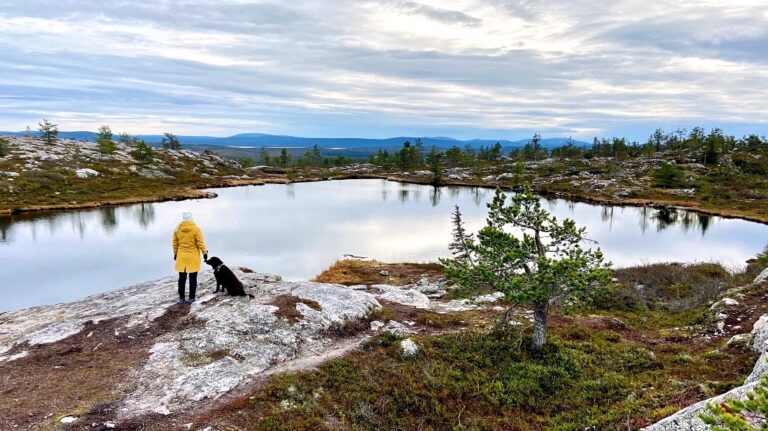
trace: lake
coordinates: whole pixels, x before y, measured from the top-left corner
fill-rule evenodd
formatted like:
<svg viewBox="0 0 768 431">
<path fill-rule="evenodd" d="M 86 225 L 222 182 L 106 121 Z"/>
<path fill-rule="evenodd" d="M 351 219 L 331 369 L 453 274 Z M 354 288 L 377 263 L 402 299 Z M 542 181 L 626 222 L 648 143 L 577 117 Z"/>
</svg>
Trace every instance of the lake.
<svg viewBox="0 0 768 431">
<path fill-rule="evenodd" d="M 491 189 L 464 187 L 441 188 L 376 180 L 336 181 L 217 189 L 218 198 L 39 214 L 0 219 L 0 311 L 75 300 L 93 294 L 173 274 L 171 236 L 184 211 L 192 211 L 204 234 L 211 256 L 218 256 L 231 266 L 247 266 L 257 271 L 278 274 L 289 280 L 310 279 L 346 254 L 369 257 L 389 262 L 428 261 L 447 256 L 451 233 L 450 218 L 454 205 L 459 205 L 471 232 L 483 226 L 488 202 L 494 195 Z M 709 216 L 687 211 L 661 211 L 650 208 L 602 206 L 554 199 L 544 201 L 544 207 L 561 218 L 568 217 L 587 228 L 588 238 L 597 241 L 608 259 L 618 266 L 665 261 L 718 261 L 729 267 L 740 267 L 768 243 L 768 226 L 753 222 Z"/>
</svg>

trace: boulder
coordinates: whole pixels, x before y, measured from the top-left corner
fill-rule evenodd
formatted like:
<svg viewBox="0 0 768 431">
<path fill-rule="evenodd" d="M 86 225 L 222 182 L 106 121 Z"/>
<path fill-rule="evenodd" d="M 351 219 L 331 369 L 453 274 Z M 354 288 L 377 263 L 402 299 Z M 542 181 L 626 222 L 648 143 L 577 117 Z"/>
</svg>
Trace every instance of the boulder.
<svg viewBox="0 0 768 431">
<path fill-rule="evenodd" d="M 417 308 L 424 309 L 430 308 L 430 299 L 423 293 L 413 290 L 406 290 L 394 287 L 396 288 L 387 290 L 386 292 L 377 296 L 379 299 L 388 301 Z"/>
<path fill-rule="evenodd" d="M 768 280 L 768 268 L 766 268 L 754 279 L 753 284 L 758 284 L 762 283 L 767 280 Z"/>
</svg>

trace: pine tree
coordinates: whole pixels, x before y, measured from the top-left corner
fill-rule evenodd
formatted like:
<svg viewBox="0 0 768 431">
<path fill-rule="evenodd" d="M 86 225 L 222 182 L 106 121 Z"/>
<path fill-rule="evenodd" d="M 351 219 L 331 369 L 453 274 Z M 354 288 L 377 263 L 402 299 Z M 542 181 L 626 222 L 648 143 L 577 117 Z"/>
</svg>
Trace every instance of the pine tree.
<svg viewBox="0 0 768 431">
<path fill-rule="evenodd" d="M 136 160 L 143 163 L 146 163 L 152 160 L 154 153 L 153 149 L 148 145 L 141 139 L 134 139 L 133 149 L 130 151 L 130 155 Z"/>
<path fill-rule="evenodd" d="M 280 166 L 284 168 L 289 166 L 291 161 L 291 155 L 288 151 L 287 149 L 283 148 L 280 153 L 279 160 L 279 162 Z"/>
<path fill-rule="evenodd" d="M 753 431 L 764 430 L 768 428 L 768 376 L 762 378 L 755 387 L 753 391 L 749 392 L 744 400 L 727 399 L 717 404 L 707 403 L 708 412 L 700 414 L 702 421 L 711 427 L 713 431 Z"/>
<path fill-rule="evenodd" d="M 259 152 L 259 157 L 258 161 L 259 165 L 266 166 L 270 166 L 272 161 L 268 151 L 267 152 L 266 148 L 262 147 Z"/>
<path fill-rule="evenodd" d="M 443 181 L 443 177 L 441 164 L 444 154 L 438 151 L 433 144 L 427 156 L 426 160 L 430 168 L 432 174 L 431 183 L 434 186 L 438 186 L 442 185 Z"/>
<path fill-rule="evenodd" d="M 52 145 L 56 139 L 58 135 L 58 129 L 56 124 L 50 123 L 47 119 L 43 119 L 43 123 L 39 123 L 39 130 L 41 137 L 48 145 Z"/>
<path fill-rule="evenodd" d="M 131 137 L 127 132 L 124 132 L 119 134 L 118 141 L 120 143 L 127 146 L 130 145 L 135 144 L 135 138 Z"/>
<path fill-rule="evenodd" d="M 98 130 L 98 136 L 96 140 L 96 147 L 99 152 L 103 154 L 110 154 L 114 153 L 116 149 L 116 144 L 112 140 L 113 134 L 109 126 L 103 124 Z"/>
<path fill-rule="evenodd" d="M 165 132 L 163 137 L 161 141 L 161 144 L 164 149 L 179 150 L 181 149 L 181 145 L 179 140 L 177 136 L 171 133 Z"/>
<path fill-rule="evenodd" d="M 452 241 L 449 246 L 454 260 L 471 264 L 473 264 L 472 256 L 470 252 L 470 248 L 474 243 L 474 235 L 466 232 L 463 219 L 458 205 L 456 205 L 452 214 L 451 222 L 453 226 Z"/>
<path fill-rule="evenodd" d="M 531 306 L 534 316 L 532 350 L 539 350 L 547 343 L 548 317 L 551 309 L 564 301 L 576 301 L 583 298 L 590 289 L 608 283 L 610 279 L 610 263 L 604 263 L 601 250 L 582 249 L 581 243 L 585 241 L 585 228 L 580 228 L 570 219 L 559 221 L 542 208 L 538 197 L 527 186 L 524 192 L 514 195 L 510 205 L 506 204 L 506 195 L 498 189 L 492 202 L 488 204 L 489 210 L 487 225 L 478 232 L 476 243 L 467 243 L 465 247 L 469 256 L 464 259 L 441 259 L 447 275 L 457 281 L 462 287 L 471 289 L 481 285 L 503 292 L 510 301 Z"/>
</svg>

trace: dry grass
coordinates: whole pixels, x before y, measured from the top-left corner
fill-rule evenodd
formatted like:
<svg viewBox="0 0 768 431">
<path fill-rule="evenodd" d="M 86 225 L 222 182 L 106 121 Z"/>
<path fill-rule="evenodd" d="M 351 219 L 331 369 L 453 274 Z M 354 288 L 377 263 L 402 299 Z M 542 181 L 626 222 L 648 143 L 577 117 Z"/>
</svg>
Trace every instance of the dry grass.
<svg viewBox="0 0 768 431">
<path fill-rule="evenodd" d="M 284 318 L 292 322 L 296 322 L 303 317 L 302 313 L 297 310 L 296 304 L 303 303 L 315 310 L 320 311 L 322 308 L 317 302 L 288 295 L 280 295 L 275 297 L 273 301 L 268 305 L 273 305 L 278 307 L 278 311 L 274 313 L 277 318 Z"/>
<path fill-rule="evenodd" d="M 443 276 L 443 267 L 436 263 L 384 263 L 374 260 L 362 260 L 347 259 L 336 261 L 333 265 L 316 277 L 313 281 L 346 285 L 364 285 L 379 284 L 402 285 L 411 284 L 416 282 L 423 277 L 438 278 Z M 386 271 L 389 275 L 381 275 L 381 271 Z"/>
</svg>

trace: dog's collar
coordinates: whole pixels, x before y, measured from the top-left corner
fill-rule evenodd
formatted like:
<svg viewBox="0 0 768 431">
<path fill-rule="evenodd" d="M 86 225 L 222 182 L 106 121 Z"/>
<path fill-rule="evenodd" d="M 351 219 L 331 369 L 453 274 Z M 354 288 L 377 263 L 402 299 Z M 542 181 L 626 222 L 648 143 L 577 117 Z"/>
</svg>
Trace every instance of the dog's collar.
<svg viewBox="0 0 768 431">
<path fill-rule="evenodd" d="M 222 264 L 219 265 L 214 268 L 214 272 L 218 271 L 220 268 L 224 266 L 223 262 Z"/>
</svg>

